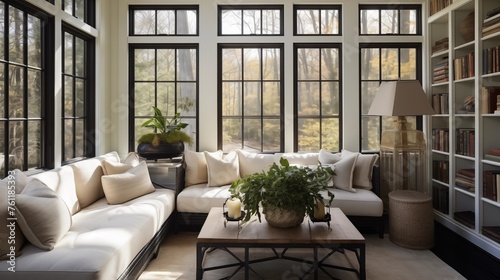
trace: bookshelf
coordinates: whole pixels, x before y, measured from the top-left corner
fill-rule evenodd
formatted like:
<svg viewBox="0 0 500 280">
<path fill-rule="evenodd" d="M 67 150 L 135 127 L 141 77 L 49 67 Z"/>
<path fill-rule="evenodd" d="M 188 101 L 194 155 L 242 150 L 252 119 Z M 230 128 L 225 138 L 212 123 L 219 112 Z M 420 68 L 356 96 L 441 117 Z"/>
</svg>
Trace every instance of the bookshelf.
<svg viewBox="0 0 500 280">
<path fill-rule="evenodd" d="M 453 0 L 443 5 L 429 1 L 430 10 L 427 22 L 428 36 L 428 83 L 427 92 L 436 114 L 427 118 L 430 155 L 430 194 L 432 194 L 436 220 L 458 233 L 489 253 L 500 259 L 500 182 L 497 189 L 497 178 L 500 180 L 500 112 L 495 113 L 500 87 L 500 2 L 496 0 Z M 462 22 L 473 19 L 474 29 L 474 40 L 467 39 Z"/>
</svg>

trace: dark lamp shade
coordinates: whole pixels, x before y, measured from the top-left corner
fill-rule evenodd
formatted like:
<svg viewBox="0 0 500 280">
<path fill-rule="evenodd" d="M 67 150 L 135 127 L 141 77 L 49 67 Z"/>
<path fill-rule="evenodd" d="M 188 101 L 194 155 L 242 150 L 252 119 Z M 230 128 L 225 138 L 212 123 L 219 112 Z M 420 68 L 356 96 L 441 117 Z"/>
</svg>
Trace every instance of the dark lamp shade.
<svg viewBox="0 0 500 280">
<path fill-rule="evenodd" d="M 418 80 L 400 80 L 398 81 L 382 82 L 379 87 L 371 106 L 367 115 L 388 116 L 408 116 L 431 115 L 435 113 L 426 96 Z"/>
</svg>

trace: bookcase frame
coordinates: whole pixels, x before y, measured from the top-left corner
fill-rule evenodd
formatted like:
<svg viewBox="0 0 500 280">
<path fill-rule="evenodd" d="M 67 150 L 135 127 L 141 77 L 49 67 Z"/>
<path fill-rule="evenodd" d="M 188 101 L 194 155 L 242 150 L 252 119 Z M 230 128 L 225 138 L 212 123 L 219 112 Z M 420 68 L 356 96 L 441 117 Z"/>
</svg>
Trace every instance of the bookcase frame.
<svg viewBox="0 0 500 280">
<path fill-rule="evenodd" d="M 488 170 L 500 171 L 500 162 L 493 161 L 484 159 L 485 153 L 494 148 L 500 149 L 500 114 L 483 114 L 480 107 L 481 103 L 481 91 L 483 86 L 500 86 L 500 72 L 488 74 L 483 74 L 483 49 L 500 45 L 500 31 L 487 36 L 482 37 L 482 25 L 488 11 L 500 5 L 499 0 L 453 0 L 450 5 L 427 17 L 427 69 L 427 92 L 432 102 L 434 94 L 448 93 L 448 114 L 440 113 L 426 118 L 426 131 L 428 136 L 430 169 L 429 184 L 429 193 L 433 195 L 434 211 L 436 220 L 496 257 L 500 259 L 500 241 L 490 237 L 483 232 L 483 227 L 500 226 L 500 203 L 483 197 L 483 171 Z M 473 52 L 474 62 L 471 66 L 475 76 L 456 80 L 454 74 L 455 68 L 454 59 L 465 55 Z M 455 185 L 456 171 L 463 168 L 475 168 L 474 187 L 473 193 Z M 462 131 L 456 132 L 460 128 L 474 128 L 475 134 L 469 140 L 468 147 L 474 150 L 475 155 L 465 155 L 456 151 L 462 143 L 457 143 L 456 137 Z M 460 26 L 462 21 L 471 11 L 475 11 L 474 20 L 475 39 L 471 42 L 465 42 L 460 33 Z M 448 56 L 449 67 L 448 74 L 448 81 L 434 83 L 434 66 Z M 433 160 L 448 162 L 448 183 L 433 178 Z M 437 129 L 448 130 L 446 140 L 450 150 L 446 151 L 433 149 L 433 138 Z M 463 102 L 467 96 L 475 96 L 475 108 L 470 112 L 462 110 Z M 432 49 L 438 41 L 448 36 L 448 49 L 432 53 Z M 474 220 L 469 223 L 465 223 L 454 213 L 468 211 L 473 212 Z M 431 1 L 427 1 L 427 5 L 431 5 Z"/>
</svg>

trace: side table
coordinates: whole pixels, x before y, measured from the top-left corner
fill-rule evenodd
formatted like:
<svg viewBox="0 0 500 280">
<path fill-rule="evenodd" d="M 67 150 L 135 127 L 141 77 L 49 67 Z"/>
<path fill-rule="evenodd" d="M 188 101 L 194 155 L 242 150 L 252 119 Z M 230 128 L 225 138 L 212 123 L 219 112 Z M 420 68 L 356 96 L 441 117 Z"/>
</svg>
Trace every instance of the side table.
<svg viewBox="0 0 500 280">
<path fill-rule="evenodd" d="M 389 193 L 389 237 L 392 242 L 402 247 L 413 249 L 428 249 L 434 246 L 434 217 L 431 197 L 424 193 L 408 190 L 397 190 Z"/>
<path fill-rule="evenodd" d="M 182 162 L 174 161 L 165 161 L 159 160 L 157 161 L 147 161 L 147 164 L 150 177 L 153 184 L 160 187 L 167 188 L 175 190 L 176 188 L 176 182 L 178 173 L 181 166 Z"/>
</svg>

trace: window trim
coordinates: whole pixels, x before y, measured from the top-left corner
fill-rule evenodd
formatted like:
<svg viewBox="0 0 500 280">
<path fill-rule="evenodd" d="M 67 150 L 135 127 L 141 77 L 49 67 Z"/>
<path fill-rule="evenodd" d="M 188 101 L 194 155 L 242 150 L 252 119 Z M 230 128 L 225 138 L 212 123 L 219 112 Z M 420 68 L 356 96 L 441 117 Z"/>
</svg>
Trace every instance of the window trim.
<svg viewBox="0 0 500 280">
<path fill-rule="evenodd" d="M 323 5 L 319 4 L 313 4 L 305 5 L 297 4 L 293 6 L 293 35 L 296 36 L 343 36 L 342 32 L 343 28 L 342 15 L 342 5 L 328 4 Z M 323 10 L 338 10 L 339 14 L 338 20 L 339 32 L 335 34 L 322 34 L 320 29 L 320 34 L 297 34 L 297 11 L 305 9 L 310 10 L 316 9 L 320 11 Z M 321 24 L 321 13 L 319 20 Z"/>
<path fill-rule="evenodd" d="M 217 9 L 217 36 L 284 36 L 284 5 L 218 5 Z M 261 12 L 264 10 L 280 10 L 280 30 L 279 34 L 262 34 L 262 16 L 261 19 L 261 34 L 243 34 L 243 29 L 241 30 L 241 34 L 222 34 L 222 10 L 242 10 L 240 11 L 248 10 L 260 10 Z M 243 18 L 240 20 L 243 21 Z"/>
<path fill-rule="evenodd" d="M 381 4 L 380 5 L 374 4 L 360 4 L 358 8 L 358 32 L 359 36 L 423 36 L 422 31 L 423 26 L 422 13 L 422 5 L 414 4 L 389 4 L 385 5 Z M 416 10 L 416 34 L 408 34 L 402 33 L 398 26 L 398 34 L 381 34 L 381 26 L 382 22 L 379 20 L 379 34 L 361 34 L 361 14 L 362 10 L 378 10 L 380 20 L 381 16 L 381 10 L 398 10 L 398 22 L 400 24 L 401 10 Z"/>
<path fill-rule="evenodd" d="M 182 37 L 186 36 L 188 37 L 199 36 L 199 27 L 200 23 L 199 16 L 200 13 L 198 5 L 129 5 L 129 36 L 135 36 L 142 37 L 146 36 L 165 37 L 177 36 Z M 142 10 L 155 10 L 155 34 L 134 34 L 135 26 L 135 21 L 134 12 Z M 177 21 L 177 12 L 181 10 L 196 10 L 196 30 L 195 34 L 178 34 Z M 175 28 L 175 34 L 157 34 L 157 18 L 156 16 L 158 11 L 165 11 L 168 10 L 174 10 L 176 19 Z"/>
</svg>

